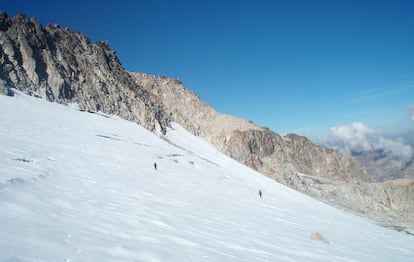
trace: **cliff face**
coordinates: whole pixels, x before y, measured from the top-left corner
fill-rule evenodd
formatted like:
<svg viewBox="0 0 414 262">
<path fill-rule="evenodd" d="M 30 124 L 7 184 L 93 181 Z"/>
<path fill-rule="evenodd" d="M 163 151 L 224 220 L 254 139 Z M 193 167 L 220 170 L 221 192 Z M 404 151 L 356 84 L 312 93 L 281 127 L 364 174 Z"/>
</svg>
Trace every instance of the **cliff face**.
<svg viewBox="0 0 414 262">
<path fill-rule="evenodd" d="M 77 103 L 81 109 L 93 112 L 100 111 L 109 114 L 114 114 L 129 120 L 135 121 L 149 129 L 164 132 L 169 124 L 170 118 L 156 101 L 155 97 L 138 86 L 129 74 L 122 66 L 114 52 L 110 50 L 107 42 L 97 42 L 93 43 L 84 35 L 66 28 L 50 25 L 43 28 L 36 19 L 27 19 L 23 14 L 10 18 L 3 12 L 0 16 L 0 93 L 12 95 L 11 88 L 25 91 L 48 100 L 63 103 Z"/>
<path fill-rule="evenodd" d="M 222 147 L 224 152 L 230 156 L 262 172 L 271 176 L 276 176 L 284 173 L 293 168 L 296 172 L 307 174 L 312 176 L 329 178 L 329 179 L 347 182 L 366 182 L 371 181 L 364 169 L 358 162 L 353 159 L 340 154 L 336 151 L 318 146 L 305 137 L 292 134 L 281 136 L 267 129 L 260 130 L 252 130 L 240 132 L 236 130 L 230 132 L 229 138 Z"/>
</svg>

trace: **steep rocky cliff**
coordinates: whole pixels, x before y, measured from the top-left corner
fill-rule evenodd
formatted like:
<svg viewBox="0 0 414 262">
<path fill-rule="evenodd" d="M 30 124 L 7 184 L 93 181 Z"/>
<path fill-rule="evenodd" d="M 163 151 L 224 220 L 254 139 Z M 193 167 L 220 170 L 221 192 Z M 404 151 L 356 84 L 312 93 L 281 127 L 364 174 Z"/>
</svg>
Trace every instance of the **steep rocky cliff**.
<svg viewBox="0 0 414 262">
<path fill-rule="evenodd" d="M 0 93 L 12 95 L 11 88 L 25 91 L 48 100 L 63 103 L 77 103 L 81 109 L 93 112 L 100 111 L 109 114 L 114 114 L 129 120 L 135 121 L 149 129 L 164 132 L 169 124 L 170 118 L 156 101 L 155 97 L 138 86 L 129 74 L 122 66 L 114 52 L 110 50 L 107 42 L 90 42 L 88 38 L 82 34 L 54 25 L 42 27 L 36 19 L 28 19 L 23 14 L 9 19 L 6 13 L 1 13 L 0 21 Z"/>
</svg>

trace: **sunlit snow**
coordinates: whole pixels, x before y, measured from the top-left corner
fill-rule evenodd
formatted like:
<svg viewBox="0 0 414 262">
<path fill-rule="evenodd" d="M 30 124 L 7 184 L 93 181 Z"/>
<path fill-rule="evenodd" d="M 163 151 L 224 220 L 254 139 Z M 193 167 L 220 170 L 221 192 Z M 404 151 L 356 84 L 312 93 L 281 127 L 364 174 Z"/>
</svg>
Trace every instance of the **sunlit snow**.
<svg viewBox="0 0 414 262">
<path fill-rule="evenodd" d="M 279 184 L 223 155 L 203 140 L 188 133 L 175 123 L 165 138 L 161 138 L 134 123 L 112 116 L 82 112 L 75 108 L 48 102 L 18 93 L 14 97 L 0 96 L 0 261 L 376 261 L 414 261 L 414 237 L 378 226 L 367 220 L 344 213 Z M 329 243 L 311 240 L 313 233 L 321 233 Z M 263 191 L 263 198 L 259 197 L 258 190 Z"/>
</svg>

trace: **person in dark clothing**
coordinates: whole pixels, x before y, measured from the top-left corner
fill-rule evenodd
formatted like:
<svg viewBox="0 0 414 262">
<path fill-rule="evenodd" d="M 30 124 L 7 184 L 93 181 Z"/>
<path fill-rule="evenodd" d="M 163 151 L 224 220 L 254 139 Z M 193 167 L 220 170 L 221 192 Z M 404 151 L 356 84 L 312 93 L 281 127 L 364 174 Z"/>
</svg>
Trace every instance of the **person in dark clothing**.
<svg viewBox="0 0 414 262">
<path fill-rule="evenodd" d="M 154 169 L 157 170 L 157 165 L 154 161 Z"/>
<path fill-rule="evenodd" d="M 263 191 L 259 190 L 259 195 L 261 199 L 262 197 L 262 192 Z"/>
</svg>

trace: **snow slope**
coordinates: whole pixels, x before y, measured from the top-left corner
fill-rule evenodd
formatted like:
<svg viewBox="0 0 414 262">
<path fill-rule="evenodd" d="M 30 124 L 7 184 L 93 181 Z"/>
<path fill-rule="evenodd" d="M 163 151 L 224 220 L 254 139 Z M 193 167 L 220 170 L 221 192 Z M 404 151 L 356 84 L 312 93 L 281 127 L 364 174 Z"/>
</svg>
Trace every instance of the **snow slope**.
<svg viewBox="0 0 414 262">
<path fill-rule="evenodd" d="M 15 97 L 0 96 L 0 216 L 0 261 L 377 261 L 414 261 L 414 237 L 378 226 L 371 222 L 339 211 L 279 184 L 223 155 L 203 140 L 193 136 L 177 125 L 162 139 L 136 124 L 114 117 L 78 111 L 74 108 L 51 103 L 18 93 Z M 329 244 L 313 240 L 309 236 L 317 231 L 327 238 Z M 257 195 L 260 188 L 264 194 L 262 199 Z M 153 162 L 158 164 L 158 170 L 154 170 Z"/>
</svg>

